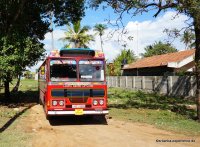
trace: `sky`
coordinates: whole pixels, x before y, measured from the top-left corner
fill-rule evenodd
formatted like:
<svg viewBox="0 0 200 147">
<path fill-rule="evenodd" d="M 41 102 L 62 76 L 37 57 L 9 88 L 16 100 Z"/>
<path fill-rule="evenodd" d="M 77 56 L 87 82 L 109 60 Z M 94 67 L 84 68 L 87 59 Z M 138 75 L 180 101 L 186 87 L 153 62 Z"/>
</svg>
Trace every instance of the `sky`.
<svg viewBox="0 0 200 147">
<path fill-rule="evenodd" d="M 123 28 L 121 24 L 119 28 L 114 26 L 117 21 L 116 21 L 119 17 L 119 15 L 114 13 L 114 10 L 110 8 L 102 9 L 101 8 L 97 10 L 87 9 L 85 15 L 81 22 L 81 25 L 84 26 L 86 25 L 92 27 L 96 24 L 107 24 L 108 28 L 103 36 L 103 42 L 104 40 L 103 48 L 107 62 L 112 62 L 113 60 L 120 52 L 124 48 L 122 45 L 126 43 L 127 44 L 126 48 L 132 50 L 138 57 L 142 53 L 144 53 L 144 49 L 147 45 L 151 45 L 157 41 L 161 41 L 166 42 L 168 38 L 167 34 L 163 32 L 165 28 L 170 29 L 176 28 L 180 29 L 186 26 L 185 21 L 189 18 L 185 15 L 181 14 L 177 15 L 177 13 L 173 11 L 169 11 L 161 13 L 160 15 L 155 18 L 153 15 L 155 12 L 154 10 L 150 12 L 146 13 L 142 15 L 133 16 L 129 14 L 124 14 L 122 18 Z M 59 39 L 65 37 L 64 33 L 67 26 L 59 27 L 54 26 L 54 32 L 53 30 L 54 40 L 54 48 L 59 50 L 61 48 L 67 43 L 62 41 Z M 51 34 L 47 33 L 44 40 L 42 41 L 45 45 L 44 46 L 48 55 L 52 48 L 52 43 Z M 98 35 L 95 36 L 95 41 L 89 43 L 88 46 L 93 49 L 97 50 L 101 50 L 100 43 L 100 39 Z M 180 43 L 180 38 L 176 38 L 172 45 L 179 50 L 184 50 L 185 46 L 181 41 Z M 34 71 L 41 65 L 42 61 L 40 61 L 34 66 L 28 69 Z M 120 35 L 123 29 L 128 33 L 122 36 Z M 91 29 L 88 33 L 94 35 L 95 33 L 93 29 Z M 132 40 L 128 40 L 128 36 L 132 36 Z M 108 19 L 112 24 L 112 25 L 108 24 Z M 113 32 L 116 32 L 111 36 L 109 35 Z M 117 24 L 120 24 L 119 20 Z"/>
</svg>

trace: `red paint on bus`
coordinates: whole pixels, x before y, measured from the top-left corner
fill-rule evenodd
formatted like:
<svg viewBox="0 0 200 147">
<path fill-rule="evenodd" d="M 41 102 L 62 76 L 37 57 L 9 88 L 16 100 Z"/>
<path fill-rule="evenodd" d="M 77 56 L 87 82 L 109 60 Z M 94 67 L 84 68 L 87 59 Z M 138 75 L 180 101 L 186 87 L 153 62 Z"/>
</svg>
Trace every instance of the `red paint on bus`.
<svg viewBox="0 0 200 147">
<path fill-rule="evenodd" d="M 62 52 L 62 56 L 60 56 L 58 51 L 54 51 L 45 59 L 43 63 L 40 67 L 38 72 L 39 90 L 39 101 L 44 107 L 45 112 L 47 117 L 54 115 L 103 115 L 108 114 L 107 101 L 107 89 L 105 73 L 105 61 L 104 54 L 101 52 L 95 51 L 95 54 L 87 54 L 87 50 L 83 51 L 84 49 L 73 49 L 68 52 L 66 49 L 66 54 Z"/>
</svg>

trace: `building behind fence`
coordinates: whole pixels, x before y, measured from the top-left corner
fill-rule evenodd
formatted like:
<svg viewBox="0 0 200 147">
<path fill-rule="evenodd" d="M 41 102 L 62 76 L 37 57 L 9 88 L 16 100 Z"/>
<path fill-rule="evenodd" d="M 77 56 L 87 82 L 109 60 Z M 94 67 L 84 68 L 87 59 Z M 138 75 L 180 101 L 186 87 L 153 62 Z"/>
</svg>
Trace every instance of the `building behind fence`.
<svg viewBox="0 0 200 147">
<path fill-rule="evenodd" d="M 191 76 L 109 76 L 108 78 L 107 76 L 107 81 L 108 87 L 117 87 L 131 89 L 136 90 L 140 90 L 157 92 L 161 94 L 169 95 L 174 96 L 192 97 L 195 96 L 196 88 L 196 82 L 195 77 Z"/>
</svg>

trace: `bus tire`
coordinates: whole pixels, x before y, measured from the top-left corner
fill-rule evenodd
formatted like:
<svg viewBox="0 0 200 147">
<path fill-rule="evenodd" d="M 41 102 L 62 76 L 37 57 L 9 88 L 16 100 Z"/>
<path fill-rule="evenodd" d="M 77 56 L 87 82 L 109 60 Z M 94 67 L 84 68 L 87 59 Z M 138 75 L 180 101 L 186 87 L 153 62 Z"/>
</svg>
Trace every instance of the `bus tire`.
<svg viewBox="0 0 200 147">
<path fill-rule="evenodd" d="M 52 118 L 52 116 L 48 115 L 46 115 L 46 119 L 49 120 L 53 119 Z"/>
<path fill-rule="evenodd" d="M 107 125 L 107 121 L 105 115 L 104 114 L 102 115 L 95 115 L 95 119 L 101 123 Z"/>
</svg>

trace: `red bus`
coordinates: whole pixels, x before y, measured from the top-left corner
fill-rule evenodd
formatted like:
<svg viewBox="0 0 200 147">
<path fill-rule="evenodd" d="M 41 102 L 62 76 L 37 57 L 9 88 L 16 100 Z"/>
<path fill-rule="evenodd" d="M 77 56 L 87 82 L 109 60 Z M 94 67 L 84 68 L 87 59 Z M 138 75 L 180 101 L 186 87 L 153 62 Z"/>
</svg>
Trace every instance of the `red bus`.
<svg viewBox="0 0 200 147">
<path fill-rule="evenodd" d="M 105 60 L 103 52 L 87 49 L 73 48 L 75 49 L 61 49 L 60 52 L 56 51 L 52 51 L 40 67 L 38 71 L 39 91 L 39 102 L 43 105 L 47 118 L 50 116 L 61 115 L 103 115 L 108 114 L 107 103 L 107 88 L 105 74 Z"/>
</svg>

